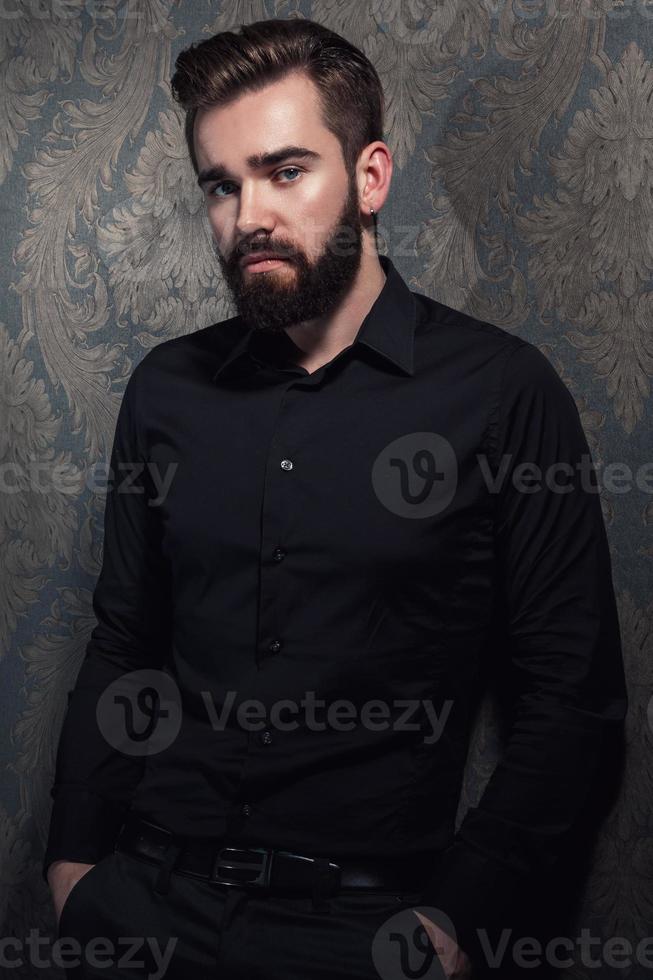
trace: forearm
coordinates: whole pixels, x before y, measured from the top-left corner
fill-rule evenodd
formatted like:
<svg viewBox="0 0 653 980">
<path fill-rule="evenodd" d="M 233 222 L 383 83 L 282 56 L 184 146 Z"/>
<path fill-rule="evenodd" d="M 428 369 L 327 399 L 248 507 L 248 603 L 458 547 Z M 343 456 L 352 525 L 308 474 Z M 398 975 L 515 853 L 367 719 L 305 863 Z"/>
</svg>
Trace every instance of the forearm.
<svg viewBox="0 0 653 980">
<path fill-rule="evenodd" d="M 102 568 L 92 597 L 96 621 L 73 689 L 68 694 L 68 702 L 57 750 L 55 777 L 51 792 L 54 802 L 42 873 L 46 878 L 48 865 L 58 858 L 94 864 L 110 849 L 143 773 L 146 746 L 137 740 L 131 715 L 138 716 L 143 688 L 155 686 L 159 671 L 170 659 L 173 626 L 169 571 L 161 549 L 161 530 L 158 509 L 150 505 L 154 492 L 147 478 L 145 452 L 134 421 L 139 416 L 136 380 L 141 364 L 131 376 L 120 409 L 111 453 L 110 480 L 105 509 Z M 136 473 L 136 479 L 125 481 L 125 474 Z"/>
</svg>

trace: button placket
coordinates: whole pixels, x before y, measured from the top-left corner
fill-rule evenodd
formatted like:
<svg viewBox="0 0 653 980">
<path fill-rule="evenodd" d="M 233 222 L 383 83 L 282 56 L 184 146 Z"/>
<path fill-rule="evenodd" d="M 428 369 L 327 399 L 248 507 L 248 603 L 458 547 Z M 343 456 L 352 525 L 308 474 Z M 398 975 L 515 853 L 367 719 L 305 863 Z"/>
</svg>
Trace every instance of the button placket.
<svg viewBox="0 0 653 980">
<path fill-rule="evenodd" d="M 280 545 L 288 536 L 288 522 L 293 515 L 292 496 L 294 485 L 292 479 L 295 462 L 284 451 L 292 448 L 293 413 L 284 410 L 283 399 L 279 405 L 268 448 L 261 511 L 260 579 L 257 645 L 257 665 L 261 672 L 261 684 L 267 670 L 274 669 L 274 657 L 283 647 L 283 635 L 282 605 L 279 600 L 282 593 L 281 564 L 287 556 L 286 549 Z M 276 738 L 271 727 L 266 727 L 255 735 L 250 733 L 240 793 L 256 796 L 258 776 L 264 773 L 267 761 L 263 757 L 264 752 L 273 752 Z M 255 817 L 251 804 L 243 803 L 239 805 L 240 818 Z M 256 685 L 247 693 L 255 697 L 260 694 Z M 260 699 L 267 704 L 265 696 Z M 268 718 L 266 725 L 271 726 Z"/>
<path fill-rule="evenodd" d="M 272 567 L 278 568 L 287 555 L 286 550 L 277 543 L 287 534 L 286 520 L 292 509 L 289 504 L 288 495 L 292 490 L 292 483 L 288 486 L 279 482 L 275 474 L 275 466 L 290 475 L 295 465 L 292 459 L 283 453 L 283 443 L 287 440 L 286 423 L 292 426 L 293 418 L 285 401 L 289 397 L 287 388 L 278 404 L 275 423 L 268 449 L 268 462 L 264 484 L 261 517 L 262 541 L 262 556 L 261 560 L 257 648 L 257 662 L 259 666 L 272 654 L 278 653 L 281 648 L 281 637 L 279 633 L 283 631 L 283 623 L 279 622 L 280 611 L 279 600 L 279 572 L 272 571 Z"/>
</svg>

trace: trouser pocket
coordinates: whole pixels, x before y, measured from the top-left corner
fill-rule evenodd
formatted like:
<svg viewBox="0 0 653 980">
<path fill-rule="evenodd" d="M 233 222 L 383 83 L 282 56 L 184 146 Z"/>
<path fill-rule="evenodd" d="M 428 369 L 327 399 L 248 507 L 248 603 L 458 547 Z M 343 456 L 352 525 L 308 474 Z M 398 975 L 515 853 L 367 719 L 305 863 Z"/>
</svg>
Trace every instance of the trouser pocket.
<svg viewBox="0 0 653 980">
<path fill-rule="evenodd" d="M 86 905 L 98 882 L 103 876 L 106 868 L 112 864 L 115 856 L 113 850 L 97 862 L 76 881 L 68 893 L 60 912 L 57 933 L 58 938 L 64 934 L 64 925 L 68 925 L 72 913 L 74 918 L 75 909 L 81 902 Z"/>
</svg>

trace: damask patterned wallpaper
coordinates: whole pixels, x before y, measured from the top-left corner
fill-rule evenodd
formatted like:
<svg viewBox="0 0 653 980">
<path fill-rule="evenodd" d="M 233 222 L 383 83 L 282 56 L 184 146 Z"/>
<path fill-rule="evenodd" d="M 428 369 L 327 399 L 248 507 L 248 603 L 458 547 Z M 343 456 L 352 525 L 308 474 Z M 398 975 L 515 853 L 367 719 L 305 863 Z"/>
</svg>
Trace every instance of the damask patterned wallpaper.
<svg viewBox="0 0 653 980">
<path fill-rule="evenodd" d="M 635 947 L 653 924 L 651 820 L 653 793 L 651 680 L 653 470 L 650 439 L 653 357 L 653 1 L 643 0 L 354 0 L 200 2 L 161 0 L 4 0 L 0 4 L 0 173 L 2 209 L 0 343 L 2 350 L 0 641 L 3 671 L 0 903 L 3 936 L 24 941 L 32 927 L 53 936 L 53 912 L 40 869 L 50 810 L 49 790 L 67 690 L 73 685 L 94 621 L 90 597 L 100 568 L 106 463 L 125 380 L 149 347 L 232 315 L 184 141 L 181 112 L 171 100 L 169 82 L 178 50 L 209 34 L 268 17 L 310 17 L 343 34 L 366 52 L 382 77 L 387 99 L 386 138 L 396 163 L 392 189 L 379 221 L 379 243 L 414 289 L 527 338 L 548 356 L 576 398 L 597 470 L 612 553 L 630 695 L 623 781 L 602 822 L 576 916 L 603 938 L 623 936 Z M 478 798 L 496 760 L 497 732 L 492 701 L 486 700 L 479 716 L 459 817 Z M 589 968 L 576 950 L 564 977 L 613 976 L 613 967 Z M 60 976 L 58 969 L 38 970 L 25 955 L 10 977 Z M 649 976 L 640 953 L 619 976 Z"/>
</svg>

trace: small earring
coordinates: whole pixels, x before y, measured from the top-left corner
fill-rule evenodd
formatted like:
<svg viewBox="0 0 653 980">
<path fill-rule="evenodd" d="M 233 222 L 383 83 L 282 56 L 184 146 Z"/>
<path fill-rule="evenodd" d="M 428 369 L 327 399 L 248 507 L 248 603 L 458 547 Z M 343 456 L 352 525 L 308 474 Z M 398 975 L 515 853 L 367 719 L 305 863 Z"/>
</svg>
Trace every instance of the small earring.
<svg viewBox="0 0 653 980">
<path fill-rule="evenodd" d="M 370 208 L 370 215 L 372 216 L 376 213 L 374 209 L 372 208 Z"/>
</svg>

